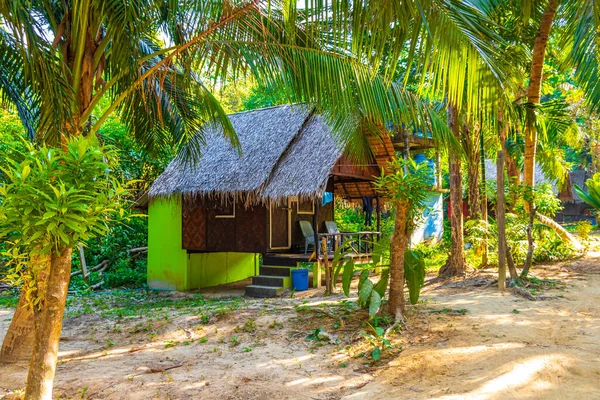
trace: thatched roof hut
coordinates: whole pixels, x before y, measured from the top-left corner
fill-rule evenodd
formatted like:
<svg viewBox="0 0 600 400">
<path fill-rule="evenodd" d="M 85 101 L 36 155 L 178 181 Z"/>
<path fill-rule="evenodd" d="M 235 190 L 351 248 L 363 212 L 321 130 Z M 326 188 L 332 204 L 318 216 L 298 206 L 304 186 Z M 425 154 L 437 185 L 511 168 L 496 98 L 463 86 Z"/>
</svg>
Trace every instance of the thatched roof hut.
<svg viewBox="0 0 600 400">
<path fill-rule="evenodd" d="M 337 142 L 331 129 L 322 117 L 303 105 L 284 105 L 239 113 L 230 115 L 230 120 L 238 136 L 241 152 L 237 151 L 225 137 L 220 129 L 211 129 L 206 134 L 205 144 L 201 149 L 202 158 L 190 162 L 178 157 L 172 161 L 165 171 L 153 184 L 149 193 L 149 198 L 166 197 L 181 194 L 185 196 L 231 199 L 242 199 L 247 204 L 265 203 L 271 201 L 281 202 L 291 196 L 312 200 L 322 197 L 332 171 L 343 154 L 343 148 Z M 375 195 L 369 181 L 359 181 L 343 188 L 338 193 L 352 197 Z M 374 169 L 370 172 L 376 174 L 378 170 Z"/>
<path fill-rule="evenodd" d="M 553 192 L 558 195 L 558 191 L 556 181 L 547 177 L 542 170 L 540 166 L 536 162 L 534 173 L 534 177 L 536 185 L 538 184 L 549 183 L 552 187 Z M 485 159 L 485 166 L 486 180 L 495 181 L 497 180 L 497 172 L 496 161 L 489 159 Z"/>
</svg>

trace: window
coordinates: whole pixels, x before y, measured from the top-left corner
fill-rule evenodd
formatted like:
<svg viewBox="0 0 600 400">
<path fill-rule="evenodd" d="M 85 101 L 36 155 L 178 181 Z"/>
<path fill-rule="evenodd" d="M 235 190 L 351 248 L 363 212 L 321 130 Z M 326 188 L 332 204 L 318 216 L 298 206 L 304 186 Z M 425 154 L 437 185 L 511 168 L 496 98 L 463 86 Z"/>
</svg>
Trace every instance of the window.
<svg viewBox="0 0 600 400">
<path fill-rule="evenodd" d="M 235 204 L 234 202 L 230 202 L 227 204 L 221 204 L 216 207 L 215 208 L 215 214 L 216 212 L 215 218 L 235 218 Z"/>
<path fill-rule="evenodd" d="M 211 199 L 206 202 L 206 206 L 207 210 L 213 211 L 216 218 L 235 218 L 235 200 L 229 199 L 225 202 L 224 200 L 218 199 Z"/>
<path fill-rule="evenodd" d="M 309 200 L 303 200 L 299 199 L 297 203 L 297 214 L 314 214 L 314 202 Z"/>
</svg>

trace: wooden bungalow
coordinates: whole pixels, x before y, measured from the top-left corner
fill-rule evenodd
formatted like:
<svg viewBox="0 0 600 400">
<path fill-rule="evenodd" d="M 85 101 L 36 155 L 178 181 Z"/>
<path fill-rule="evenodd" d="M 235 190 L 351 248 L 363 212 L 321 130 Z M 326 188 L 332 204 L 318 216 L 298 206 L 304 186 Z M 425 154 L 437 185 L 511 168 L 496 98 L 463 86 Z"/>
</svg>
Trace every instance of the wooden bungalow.
<svg viewBox="0 0 600 400">
<path fill-rule="evenodd" d="M 326 232 L 325 221 L 334 221 L 333 195 L 355 200 L 364 196 L 373 197 L 378 202 L 372 183 L 390 157 L 394 155 L 394 148 L 388 136 L 372 144 L 373 160 L 359 166 L 349 161 L 325 120 L 306 107 L 285 105 L 234 114 L 229 116 L 240 142 L 241 152 L 236 151 L 217 129 L 208 131 L 201 158 L 192 162 L 176 158 L 153 184 L 148 195 L 149 240 L 148 263 L 148 282 L 150 287 L 183 290 L 212 286 L 253 278 L 253 284 L 246 289 L 249 295 L 270 296 L 289 285 L 290 269 L 309 258 L 304 254 L 305 240 L 299 221 L 308 221 L 317 232 Z"/>
</svg>

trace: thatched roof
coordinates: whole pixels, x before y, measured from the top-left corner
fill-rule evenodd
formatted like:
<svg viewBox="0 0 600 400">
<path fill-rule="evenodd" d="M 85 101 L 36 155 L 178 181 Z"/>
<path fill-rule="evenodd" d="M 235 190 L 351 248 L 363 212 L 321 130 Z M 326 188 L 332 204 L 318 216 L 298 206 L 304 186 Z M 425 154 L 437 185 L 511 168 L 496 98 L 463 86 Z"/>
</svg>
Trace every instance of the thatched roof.
<svg viewBox="0 0 600 400">
<path fill-rule="evenodd" d="M 558 191 L 556 181 L 547 177 L 543 172 L 540 166 L 536 162 L 534 173 L 535 184 L 549 183 L 552 187 L 553 192 L 558 195 Z M 495 160 L 485 159 L 486 180 L 497 181 L 497 169 Z"/>
<path fill-rule="evenodd" d="M 325 121 L 303 105 L 283 105 L 229 115 L 231 122 L 239 138 L 242 154 L 238 153 L 222 135 L 222 131 L 215 129 L 207 133 L 205 146 L 201 149 L 202 157 L 193 164 L 178 158 L 172 161 L 165 171 L 153 184 L 149 193 L 150 198 L 179 194 L 197 196 L 211 196 L 244 198 L 249 203 L 283 200 L 289 196 L 299 196 L 312 199 L 322 196 L 331 169 L 342 153 Z"/>
</svg>

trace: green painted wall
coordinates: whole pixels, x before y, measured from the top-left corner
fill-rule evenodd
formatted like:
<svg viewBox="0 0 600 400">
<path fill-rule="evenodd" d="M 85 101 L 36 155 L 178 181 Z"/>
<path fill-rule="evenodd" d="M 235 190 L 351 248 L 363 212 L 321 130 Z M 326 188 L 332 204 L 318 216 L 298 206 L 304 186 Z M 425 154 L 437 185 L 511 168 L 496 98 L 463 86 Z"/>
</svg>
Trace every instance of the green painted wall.
<svg viewBox="0 0 600 400">
<path fill-rule="evenodd" d="M 258 275 L 259 261 L 258 255 L 253 253 L 222 252 L 218 253 L 195 253 L 189 255 L 188 274 L 188 278 L 190 288 L 201 288 L 214 286 L 243 280 L 255 275 Z"/>
<path fill-rule="evenodd" d="M 210 253 L 196 253 L 188 255 L 186 250 L 182 249 L 182 209 L 180 199 L 159 199 L 150 202 L 148 212 L 148 261 L 147 278 L 149 287 L 157 289 L 187 290 L 214 286 L 243 280 L 258 274 L 258 255 L 254 253 L 234 253 L 230 252 Z"/>
<path fill-rule="evenodd" d="M 157 199 L 150 202 L 148 212 L 148 267 L 147 274 L 148 284 L 151 288 L 177 290 L 187 290 L 189 287 L 187 267 L 187 252 L 182 249 L 182 214 L 181 199 Z"/>
</svg>

